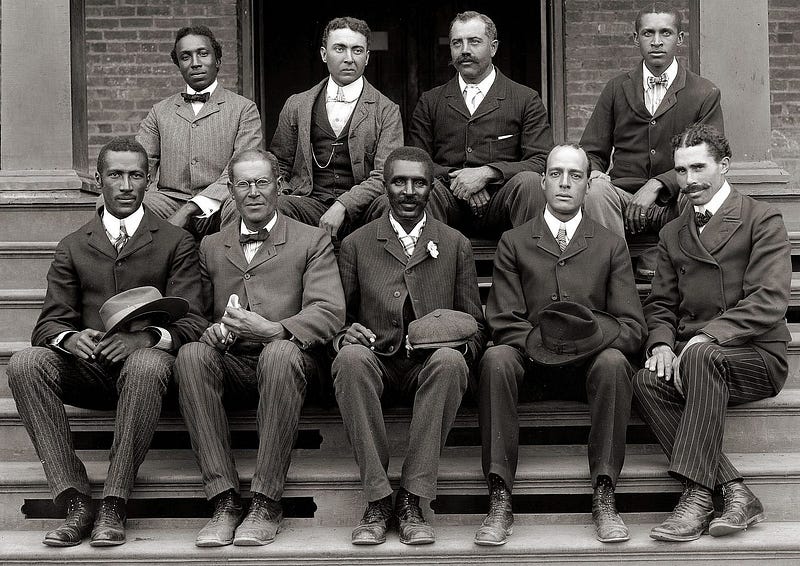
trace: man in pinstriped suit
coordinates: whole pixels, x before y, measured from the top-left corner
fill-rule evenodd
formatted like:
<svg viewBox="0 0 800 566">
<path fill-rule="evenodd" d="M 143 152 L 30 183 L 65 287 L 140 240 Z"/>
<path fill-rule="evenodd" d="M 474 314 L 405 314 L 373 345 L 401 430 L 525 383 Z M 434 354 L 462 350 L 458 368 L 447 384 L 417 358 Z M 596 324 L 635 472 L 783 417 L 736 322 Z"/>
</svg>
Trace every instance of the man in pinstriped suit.
<svg viewBox="0 0 800 566">
<path fill-rule="evenodd" d="M 735 191 L 725 180 L 732 154 L 726 137 L 710 125 L 694 124 L 673 139 L 674 163 L 680 190 L 693 204 L 661 231 L 658 247 L 658 263 L 651 293 L 643 307 L 649 330 L 645 368 L 635 375 L 633 385 L 643 415 L 670 460 L 669 473 L 685 485 L 675 511 L 650 533 L 657 540 L 684 541 L 697 539 L 707 529 L 713 537 L 737 532 L 764 519 L 764 510 L 758 498 L 745 486 L 742 477 L 722 451 L 726 407 L 778 394 L 787 379 L 787 344 L 790 338 L 785 319 L 790 290 L 791 270 L 790 244 L 780 212 Z M 713 519 L 712 491 L 719 487 L 725 504 L 721 516 Z"/>
</svg>

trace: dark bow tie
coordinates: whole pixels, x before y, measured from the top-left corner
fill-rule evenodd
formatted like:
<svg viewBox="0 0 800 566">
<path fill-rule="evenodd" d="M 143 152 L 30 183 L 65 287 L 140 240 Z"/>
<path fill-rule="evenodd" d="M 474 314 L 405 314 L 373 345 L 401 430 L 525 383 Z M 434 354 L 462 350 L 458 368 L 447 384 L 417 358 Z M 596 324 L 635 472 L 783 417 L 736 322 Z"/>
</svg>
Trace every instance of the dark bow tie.
<svg viewBox="0 0 800 566">
<path fill-rule="evenodd" d="M 653 76 L 649 76 L 647 79 L 648 87 L 652 88 L 655 85 L 660 84 L 666 86 L 668 83 L 668 78 L 666 74 L 662 74 L 661 76 L 657 77 Z"/>
<path fill-rule="evenodd" d="M 706 225 L 712 217 L 712 213 L 707 210 L 703 213 L 695 212 L 695 221 L 698 227 L 702 227 Z"/>
<path fill-rule="evenodd" d="M 255 242 L 262 242 L 267 239 L 269 235 L 269 231 L 266 229 L 260 229 L 257 233 L 253 233 L 245 234 L 240 233 L 239 240 L 240 244 L 243 244 Z"/>
<path fill-rule="evenodd" d="M 182 98 L 183 96 L 184 101 L 189 103 L 194 102 L 200 102 L 204 103 L 207 102 L 210 96 L 210 93 L 201 93 L 189 94 L 184 92 L 185 93 L 181 93 Z"/>
</svg>

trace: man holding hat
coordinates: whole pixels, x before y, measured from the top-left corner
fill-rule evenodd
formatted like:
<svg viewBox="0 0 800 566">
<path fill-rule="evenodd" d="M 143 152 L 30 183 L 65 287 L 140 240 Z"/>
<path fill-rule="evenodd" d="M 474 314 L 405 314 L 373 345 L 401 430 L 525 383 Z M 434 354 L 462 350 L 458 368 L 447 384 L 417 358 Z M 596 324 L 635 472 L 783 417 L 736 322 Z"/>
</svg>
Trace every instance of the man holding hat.
<svg viewBox="0 0 800 566">
<path fill-rule="evenodd" d="M 628 530 L 616 510 L 614 488 L 624 460 L 626 431 L 632 394 L 630 380 L 633 370 L 628 358 L 637 354 L 645 336 L 644 319 L 632 272 L 630 259 L 624 240 L 582 214 L 581 208 L 588 186 L 589 162 L 584 151 L 577 145 L 558 145 L 549 153 L 542 187 L 547 204 L 545 210 L 528 222 L 503 234 L 494 259 L 493 284 L 487 301 L 486 314 L 495 345 L 487 350 L 479 366 L 479 416 L 482 439 L 482 462 L 490 493 L 490 510 L 475 536 L 476 545 L 504 545 L 513 525 L 511 493 L 517 465 L 519 427 L 517 411 L 519 392 L 525 378 L 561 392 L 580 392 L 579 397 L 588 400 L 591 425 L 588 446 L 590 476 L 594 490 L 592 514 L 599 540 L 607 543 L 628 540 Z"/>
</svg>

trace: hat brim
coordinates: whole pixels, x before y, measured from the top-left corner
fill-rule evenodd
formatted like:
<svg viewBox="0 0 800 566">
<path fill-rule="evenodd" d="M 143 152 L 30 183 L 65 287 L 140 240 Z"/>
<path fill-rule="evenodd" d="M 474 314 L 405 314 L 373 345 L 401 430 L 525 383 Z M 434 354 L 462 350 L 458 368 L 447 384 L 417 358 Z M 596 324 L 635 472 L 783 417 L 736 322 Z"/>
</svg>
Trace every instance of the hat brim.
<svg viewBox="0 0 800 566">
<path fill-rule="evenodd" d="M 579 353 L 556 353 L 546 348 L 543 344 L 540 327 L 533 329 L 528 336 L 526 343 L 526 349 L 529 356 L 534 362 L 544 365 L 555 366 L 570 364 L 592 356 L 604 349 L 618 337 L 621 329 L 619 321 L 614 317 L 602 311 L 591 309 L 596 318 L 602 335 L 602 340 L 596 347 L 588 351 Z"/>
<path fill-rule="evenodd" d="M 121 331 L 123 326 L 134 320 L 147 316 L 157 316 L 163 321 L 162 324 L 167 324 L 179 319 L 185 315 L 189 310 L 190 305 L 188 300 L 181 297 L 174 297 L 164 297 L 147 303 L 126 314 L 123 318 L 116 322 L 111 328 L 107 330 L 105 336 L 109 336 L 115 332 Z"/>
</svg>

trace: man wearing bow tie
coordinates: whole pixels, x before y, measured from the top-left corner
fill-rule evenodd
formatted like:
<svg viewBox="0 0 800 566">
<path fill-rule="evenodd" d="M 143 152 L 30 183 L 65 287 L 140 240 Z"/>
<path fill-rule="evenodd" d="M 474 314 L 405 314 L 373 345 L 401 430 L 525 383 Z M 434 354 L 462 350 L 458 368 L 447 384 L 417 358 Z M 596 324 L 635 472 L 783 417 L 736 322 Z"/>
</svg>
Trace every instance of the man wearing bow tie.
<svg viewBox="0 0 800 566">
<path fill-rule="evenodd" d="M 145 205 L 159 216 L 194 233 L 198 238 L 219 228 L 219 211 L 227 196 L 227 164 L 233 155 L 246 149 L 263 146 L 260 115 L 253 102 L 220 86 L 217 80 L 223 50 L 210 29 L 204 26 L 182 27 L 177 33 L 171 57 L 186 83 L 185 92 L 175 94 L 155 104 L 140 125 L 136 138 L 148 151 L 153 180 L 145 197 Z"/>
<path fill-rule="evenodd" d="M 726 407 L 777 395 L 787 378 L 787 344 L 790 338 L 785 319 L 790 294 L 791 268 L 790 245 L 780 212 L 734 190 L 725 179 L 731 160 L 730 146 L 722 134 L 706 124 L 695 124 L 673 139 L 675 171 L 680 190 L 692 205 L 660 232 L 657 269 L 651 293 L 643 307 L 649 330 L 645 367 L 634 376 L 633 385 L 642 413 L 669 459 L 669 473 L 685 485 L 680 501 L 671 515 L 650 533 L 657 540 L 686 541 L 698 538 L 707 528 L 712 536 L 724 536 L 764 520 L 764 510 L 759 500 L 744 484 L 741 475 L 722 451 Z M 712 491 L 720 490 L 725 505 L 721 516 L 713 520 Z"/>
</svg>

